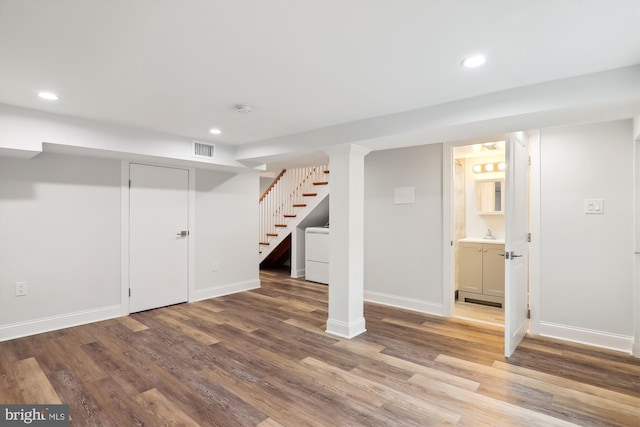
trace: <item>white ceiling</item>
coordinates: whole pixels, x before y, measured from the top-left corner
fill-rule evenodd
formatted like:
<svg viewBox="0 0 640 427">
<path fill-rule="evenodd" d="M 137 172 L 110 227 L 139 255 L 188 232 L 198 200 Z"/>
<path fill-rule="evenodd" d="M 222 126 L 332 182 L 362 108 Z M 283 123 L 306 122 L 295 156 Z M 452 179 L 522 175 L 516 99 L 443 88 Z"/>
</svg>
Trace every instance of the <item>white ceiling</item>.
<svg viewBox="0 0 640 427">
<path fill-rule="evenodd" d="M 48 111 L 193 138 L 235 145 L 257 142 L 349 122 L 421 108 L 543 82 L 640 64 L 640 0 L 494 1 L 258 1 L 132 0 L 126 1 L 0 0 L 0 103 Z M 462 69 L 460 60 L 478 52 L 487 55 L 487 65 L 478 69 Z M 61 98 L 56 102 L 43 101 L 36 96 L 40 90 L 55 91 Z M 255 107 L 253 114 L 239 114 L 231 106 L 245 102 Z M 219 127 L 224 133 L 216 138 L 207 132 L 212 127 Z"/>
</svg>

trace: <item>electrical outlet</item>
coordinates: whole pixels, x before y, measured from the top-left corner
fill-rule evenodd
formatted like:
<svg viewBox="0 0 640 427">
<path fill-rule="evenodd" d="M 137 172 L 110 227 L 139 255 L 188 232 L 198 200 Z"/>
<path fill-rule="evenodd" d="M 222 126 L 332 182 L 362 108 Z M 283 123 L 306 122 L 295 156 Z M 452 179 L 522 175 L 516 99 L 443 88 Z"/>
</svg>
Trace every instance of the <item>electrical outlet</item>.
<svg viewBox="0 0 640 427">
<path fill-rule="evenodd" d="M 28 282 L 24 281 L 22 282 L 16 282 L 15 291 L 15 295 L 18 296 L 26 296 L 28 292 Z"/>
<path fill-rule="evenodd" d="M 584 199 L 584 214 L 604 214 L 604 199 Z"/>
<path fill-rule="evenodd" d="M 218 261 L 214 261 L 213 263 L 212 261 L 212 271 L 216 272 L 217 271 L 219 270 L 219 263 Z"/>
</svg>

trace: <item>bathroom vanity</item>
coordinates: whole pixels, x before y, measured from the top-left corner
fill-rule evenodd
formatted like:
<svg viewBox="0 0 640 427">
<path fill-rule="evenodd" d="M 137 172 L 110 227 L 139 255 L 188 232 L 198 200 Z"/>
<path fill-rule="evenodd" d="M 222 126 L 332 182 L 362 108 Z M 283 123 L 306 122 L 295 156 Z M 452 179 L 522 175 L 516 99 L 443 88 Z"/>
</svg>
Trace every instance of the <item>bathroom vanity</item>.
<svg viewBox="0 0 640 427">
<path fill-rule="evenodd" d="M 502 307 L 504 303 L 505 273 L 504 241 L 484 239 L 465 238 L 458 240 L 459 253 L 458 258 L 458 271 L 459 275 L 458 286 L 458 297 L 459 301 L 485 303 Z"/>
</svg>

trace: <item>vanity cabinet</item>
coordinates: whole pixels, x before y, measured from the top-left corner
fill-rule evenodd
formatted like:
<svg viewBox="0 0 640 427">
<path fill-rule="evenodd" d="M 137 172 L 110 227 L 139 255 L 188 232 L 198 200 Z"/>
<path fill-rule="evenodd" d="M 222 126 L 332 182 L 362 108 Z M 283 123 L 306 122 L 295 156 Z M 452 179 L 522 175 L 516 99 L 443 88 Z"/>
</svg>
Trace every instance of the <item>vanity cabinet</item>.
<svg viewBox="0 0 640 427">
<path fill-rule="evenodd" d="M 505 275 L 504 254 L 504 244 L 496 243 L 482 243 L 460 242 L 458 258 L 459 262 L 459 287 L 458 298 L 463 301 L 468 300 L 482 301 L 504 305 L 504 279 Z"/>
</svg>

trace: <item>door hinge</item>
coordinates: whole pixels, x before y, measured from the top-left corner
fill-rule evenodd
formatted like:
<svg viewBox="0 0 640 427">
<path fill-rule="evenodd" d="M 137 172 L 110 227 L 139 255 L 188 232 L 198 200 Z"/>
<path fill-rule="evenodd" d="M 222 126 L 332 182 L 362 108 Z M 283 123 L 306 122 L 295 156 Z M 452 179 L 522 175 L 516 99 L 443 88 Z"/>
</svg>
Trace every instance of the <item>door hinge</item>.
<svg viewBox="0 0 640 427">
<path fill-rule="evenodd" d="M 530 319 L 531 317 L 531 311 L 529 308 L 527 311 L 527 319 Z"/>
<path fill-rule="evenodd" d="M 528 156 L 528 166 L 531 166 L 531 156 Z"/>
<path fill-rule="evenodd" d="M 128 181 L 129 189 L 131 189 L 131 180 Z"/>
<path fill-rule="evenodd" d="M 131 289 L 129 288 L 128 292 L 129 290 L 129 298 L 131 295 Z"/>
<path fill-rule="evenodd" d="M 453 246 L 453 240 L 450 241 L 450 246 Z"/>
<path fill-rule="evenodd" d="M 531 242 L 531 233 L 527 233 L 527 242 Z"/>
</svg>

